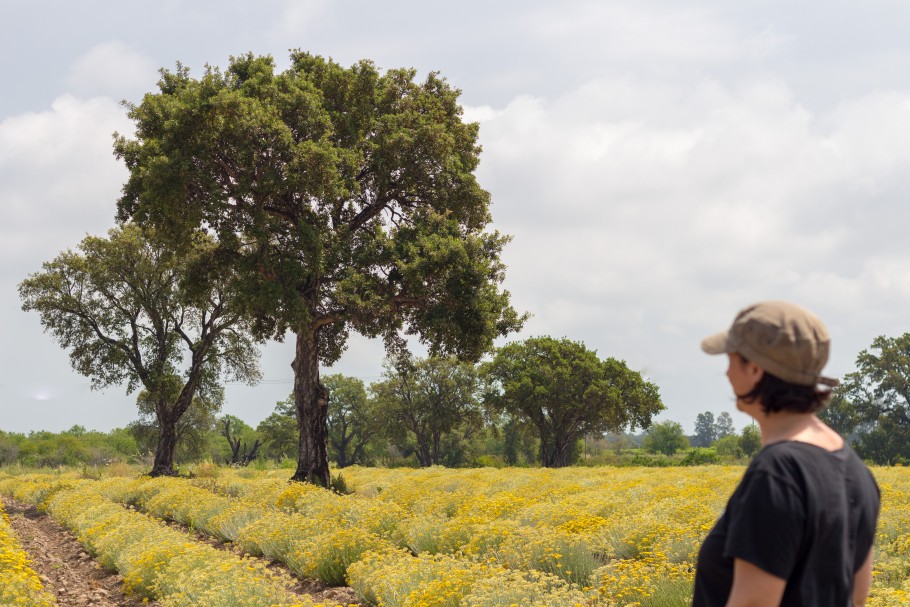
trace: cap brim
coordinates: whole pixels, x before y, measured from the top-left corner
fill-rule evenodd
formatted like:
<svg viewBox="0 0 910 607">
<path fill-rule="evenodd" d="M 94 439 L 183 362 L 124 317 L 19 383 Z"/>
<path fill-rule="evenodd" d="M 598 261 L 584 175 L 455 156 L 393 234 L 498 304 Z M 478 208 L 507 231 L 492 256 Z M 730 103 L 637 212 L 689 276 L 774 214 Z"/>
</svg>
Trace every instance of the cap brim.
<svg viewBox="0 0 910 607">
<path fill-rule="evenodd" d="M 728 352 L 728 343 L 729 331 L 723 331 L 710 336 L 702 340 L 701 345 L 702 350 L 708 354 L 716 355 L 726 353 Z"/>
</svg>

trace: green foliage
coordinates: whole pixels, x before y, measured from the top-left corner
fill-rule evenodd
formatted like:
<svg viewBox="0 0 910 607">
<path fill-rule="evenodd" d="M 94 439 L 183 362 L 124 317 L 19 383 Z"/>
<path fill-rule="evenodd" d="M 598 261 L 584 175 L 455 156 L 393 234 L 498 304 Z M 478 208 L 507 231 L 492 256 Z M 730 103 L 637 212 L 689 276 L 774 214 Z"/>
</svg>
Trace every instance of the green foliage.
<svg viewBox="0 0 910 607">
<path fill-rule="evenodd" d="M 126 429 L 115 429 L 108 433 L 87 430 L 79 425 L 73 428 L 59 433 L 43 431 L 32 432 L 28 434 L 0 432 L 0 465 L 18 464 L 31 467 L 90 466 L 98 466 L 118 462 L 136 461 L 138 447 Z"/>
<path fill-rule="evenodd" d="M 728 435 L 717 440 L 713 446 L 717 454 L 722 457 L 729 460 L 737 460 L 744 457 L 745 453 L 741 445 L 741 437 L 734 435 Z"/>
<path fill-rule="evenodd" d="M 340 473 L 336 475 L 332 475 L 329 488 L 335 493 L 341 495 L 349 495 L 355 492 L 349 488 L 342 474 Z"/>
<path fill-rule="evenodd" d="M 747 457 L 754 457 L 761 449 L 761 434 L 759 428 L 755 425 L 748 425 L 743 428 L 740 438 L 740 447 L 743 453 Z"/>
<path fill-rule="evenodd" d="M 364 384 L 360 379 L 339 374 L 324 376 L 322 381 L 329 395 L 327 422 L 330 452 L 339 468 L 355 464 L 365 465 L 371 462 L 371 447 L 379 433 L 380 421 L 377 417 L 375 401 L 369 398 Z"/>
<path fill-rule="evenodd" d="M 539 462 L 539 456 L 541 448 L 540 441 L 534 425 L 515 418 L 511 416 L 505 423 L 502 429 L 503 439 L 503 457 L 509 465 L 517 466 L 534 464 Z"/>
<path fill-rule="evenodd" d="M 498 350 L 492 362 L 485 366 L 489 387 L 485 396 L 486 403 L 493 410 L 534 426 L 538 432 L 542 465 L 550 467 L 564 466 L 574 462 L 571 458 L 576 442 L 586 434 L 618 430 L 625 427 L 647 427 L 652 416 L 664 408 L 657 386 L 644 380 L 639 373 L 629 369 L 624 362 L 611 358 L 602 361 L 581 343 L 547 337 L 538 337 L 504 346 Z"/>
<path fill-rule="evenodd" d="M 845 397 L 843 388 L 836 390 L 828 404 L 818 415 L 825 423 L 844 437 L 849 437 L 863 424 L 863 420 L 855 406 Z"/>
<path fill-rule="evenodd" d="M 215 426 L 219 438 L 216 442 L 217 447 L 213 452 L 216 461 L 232 464 L 246 465 L 252 460 L 242 460 L 243 456 L 254 454 L 258 454 L 258 446 L 260 440 L 255 430 L 238 417 L 231 415 L 224 415 L 217 420 Z"/>
<path fill-rule="evenodd" d="M 384 423 L 383 433 L 396 445 L 401 446 L 411 439 L 414 443 L 416 455 L 421 466 L 445 464 L 456 465 L 464 459 L 465 454 L 444 461 L 445 455 L 461 449 L 464 443 L 481 430 L 483 423 L 478 397 L 480 385 L 477 371 L 472 364 L 460 362 L 453 357 L 432 357 L 418 360 L 402 357 L 395 361 L 387 360 L 385 365 L 384 380 L 371 384 L 370 389 L 374 396 L 376 418 Z"/>
<path fill-rule="evenodd" d="M 651 453 L 661 453 L 667 455 L 673 455 L 678 451 L 689 448 L 689 443 L 682 427 L 678 422 L 670 421 L 665 421 L 659 423 L 653 424 L 648 430 L 643 440 L 642 448 Z"/>
<path fill-rule="evenodd" d="M 711 447 L 718 439 L 735 434 L 735 430 L 732 417 L 728 412 L 724 411 L 715 418 L 714 414 L 710 412 L 701 413 L 697 415 L 695 423 L 695 433 L 691 440 L 694 447 Z"/>
<path fill-rule="evenodd" d="M 210 68 L 197 80 L 184 67 L 162 72 L 158 93 L 147 95 L 128 112 L 137 127 L 134 140 L 118 135 L 114 149 L 131 172 L 118 205 L 118 217 L 153 225 L 179 243 L 202 228 L 213 231 L 218 240 L 217 265 L 241 274 L 243 289 L 236 300 L 253 319 L 255 335 L 282 339 L 289 330 L 297 335 L 296 406 L 316 423 L 301 424 L 314 451 L 301 451 L 296 479 L 329 483 L 325 446 L 323 392 L 318 380 L 320 364 L 331 365 L 342 353 L 351 330 L 369 337 L 382 336 L 392 352 L 403 350 L 402 332 L 418 336 L 434 355 L 454 355 L 474 361 L 492 348 L 493 340 L 520 327 L 524 318 L 511 307 L 508 292 L 500 289 L 506 271 L 499 256 L 509 237 L 487 230 L 490 195 L 479 186 L 473 173 L 479 163 L 478 124 L 463 122 L 458 91 L 434 72 L 418 83 L 413 69 L 395 69 L 382 74 L 369 60 L 344 68 L 328 59 L 293 51 L 289 69 L 276 74 L 274 59 L 247 54 L 232 58 L 226 71 Z"/>
<path fill-rule="evenodd" d="M 220 390 L 209 390 L 210 398 L 204 396 L 194 397 L 191 405 L 176 423 L 176 446 L 173 460 L 177 463 L 186 463 L 199 460 L 210 456 L 209 436 L 215 429 L 216 417 L 221 407 L 223 394 Z M 158 399 L 147 390 L 142 390 L 137 397 L 137 407 L 141 418 L 127 425 L 141 453 L 152 453 L 156 451 L 160 434 L 160 425 L 156 419 L 156 411 Z M 174 376 L 161 384 L 165 402 L 176 402 L 184 382 L 178 377 Z"/>
<path fill-rule="evenodd" d="M 257 435 L 261 438 L 263 445 L 263 457 L 279 461 L 294 457 L 297 455 L 299 437 L 292 396 L 287 401 L 281 401 L 276 404 L 275 411 L 263 420 L 256 428 Z"/>
<path fill-rule="evenodd" d="M 220 398 L 219 378 L 223 375 L 241 381 L 255 381 L 259 376 L 257 351 L 246 334 L 242 318 L 230 302 L 234 275 L 228 271 L 212 271 L 211 263 L 215 242 L 199 234 L 188 236 L 179 252 L 162 240 L 154 231 L 129 224 L 110 230 L 107 238 L 87 236 L 78 246 L 79 252 L 66 251 L 43 265 L 43 269 L 23 280 L 18 287 L 24 310 L 38 312 L 43 326 L 69 353 L 73 369 L 91 379 L 93 389 L 126 383 L 128 393 L 142 386 L 149 410 L 153 411 L 162 436 L 169 440 L 158 440 L 154 473 L 168 473 L 173 461 L 175 424 L 190 406 L 195 395 L 214 401 Z"/>
<path fill-rule="evenodd" d="M 853 447 L 861 457 L 876 464 L 885 465 L 910 465 L 910 427 L 898 421 L 893 416 L 882 416 L 876 422 L 863 427 L 855 434 Z"/>
<path fill-rule="evenodd" d="M 715 422 L 713 413 L 709 412 L 706 412 L 697 414 L 695 424 L 695 434 L 693 438 L 693 446 L 698 447 L 708 447 L 713 444 L 717 437 Z"/>
<path fill-rule="evenodd" d="M 687 450 L 682 461 L 682 465 L 692 466 L 714 464 L 719 462 L 718 452 L 713 448 L 698 447 Z"/>
<path fill-rule="evenodd" d="M 880 336 L 874 339 L 869 350 L 864 350 L 857 356 L 855 372 L 847 375 L 828 411 L 822 413 L 822 417 L 837 426 L 840 431 L 848 434 L 855 429 L 854 446 L 860 456 L 879 464 L 887 464 L 910 459 L 910 388 L 910 332 L 895 338 Z"/>
<path fill-rule="evenodd" d="M 725 411 L 718 414 L 715 424 L 715 435 L 717 439 L 736 434 L 735 433 L 735 429 L 732 417 L 729 412 Z"/>
</svg>

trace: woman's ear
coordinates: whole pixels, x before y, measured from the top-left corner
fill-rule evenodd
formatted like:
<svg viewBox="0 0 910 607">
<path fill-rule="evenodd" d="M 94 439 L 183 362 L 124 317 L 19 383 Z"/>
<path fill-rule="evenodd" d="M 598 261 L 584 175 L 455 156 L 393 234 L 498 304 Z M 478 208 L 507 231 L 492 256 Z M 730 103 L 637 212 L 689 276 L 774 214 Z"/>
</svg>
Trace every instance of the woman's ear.
<svg viewBox="0 0 910 607">
<path fill-rule="evenodd" d="M 753 389 L 762 378 L 765 372 L 766 371 L 750 360 L 744 362 L 746 376 L 752 381 Z"/>
</svg>

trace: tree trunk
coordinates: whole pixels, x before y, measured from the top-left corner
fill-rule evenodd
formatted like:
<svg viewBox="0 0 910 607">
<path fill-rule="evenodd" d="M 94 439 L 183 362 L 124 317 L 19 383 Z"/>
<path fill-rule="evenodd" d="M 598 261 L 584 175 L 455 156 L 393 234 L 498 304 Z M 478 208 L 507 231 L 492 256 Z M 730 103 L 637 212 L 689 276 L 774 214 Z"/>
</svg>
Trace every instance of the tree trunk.
<svg viewBox="0 0 910 607">
<path fill-rule="evenodd" d="M 439 465 L 440 461 L 440 453 L 441 433 L 435 431 L 432 436 L 432 465 Z"/>
<path fill-rule="evenodd" d="M 298 461 L 297 469 L 290 480 L 294 481 L 307 482 L 325 487 L 329 487 L 330 481 L 327 447 L 328 441 L 328 430 L 327 419 L 329 394 L 320 381 L 316 331 L 311 327 L 305 327 L 296 336 L 296 354 L 292 366 L 295 375 L 294 384 L 294 397 L 299 438 Z"/>
<path fill-rule="evenodd" d="M 154 477 L 159 476 L 175 476 L 174 463 L 174 457 L 177 441 L 177 423 L 192 403 L 193 398 L 198 385 L 202 369 L 202 360 L 209 346 L 205 344 L 193 353 L 193 362 L 190 369 L 188 378 L 175 402 L 169 406 L 168 402 L 159 398 L 156 404 L 156 417 L 159 427 L 159 435 L 153 468 L 149 475 Z M 160 386 L 146 384 L 146 389 L 153 390 L 157 387 L 160 391 Z"/>
<path fill-rule="evenodd" d="M 566 467 L 568 464 L 567 456 L 568 446 L 567 442 L 555 445 L 552 462 L 550 467 L 557 468 Z"/>
<path fill-rule="evenodd" d="M 551 437 L 548 441 L 541 440 L 540 450 L 541 466 L 549 468 L 559 468 L 568 466 L 567 454 L 570 440 L 568 440 Z"/>
<path fill-rule="evenodd" d="M 173 466 L 174 462 L 174 454 L 177 440 L 176 427 L 176 419 L 169 415 L 158 416 L 159 428 L 159 436 L 155 456 L 153 468 L 149 475 L 153 477 L 162 476 L 174 476 L 176 473 Z"/>
</svg>

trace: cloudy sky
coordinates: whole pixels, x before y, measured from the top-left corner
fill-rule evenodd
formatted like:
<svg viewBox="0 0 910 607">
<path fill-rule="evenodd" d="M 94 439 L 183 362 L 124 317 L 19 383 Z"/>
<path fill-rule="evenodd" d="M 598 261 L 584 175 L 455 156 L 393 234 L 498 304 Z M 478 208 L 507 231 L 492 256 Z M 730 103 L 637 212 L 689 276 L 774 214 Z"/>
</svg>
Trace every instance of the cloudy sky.
<svg viewBox="0 0 910 607">
<path fill-rule="evenodd" d="M 482 157 L 477 179 L 492 194 L 494 227 L 515 237 L 504 253 L 514 305 L 534 315 L 516 339 L 542 334 L 579 340 L 606 356 L 621 358 L 659 385 L 667 410 L 660 418 L 680 421 L 689 432 L 698 412 L 732 410 L 737 427 L 749 421 L 733 409 L 722 360 L 703 355 L 697 346 L 702 336 L 727 327 L 738 309 L 758 299 L 788 299 L 804 304 L 825 320 L 834 338 L 829 374 L 851 372 L 856 355 L 878 335 L 898 335 L 910 331 L 910 62 L 910 5 L 894 0 L 855 2 L 678 0 L 448 2 L 192 1 L 186 0 L 61 2 L 1 0 L 0 13 L 0 337 L 0 430 L 61 430 L 77 424 L 106 431 L 135 419 L 135 397 L 116 387 L 95 393 L 70 367 L 68 357 L 41 328 L 37 314 L 21 312 L 16 284 L 87 234 L 101 234 L 114 225 L 115 202 L 127 172 L 112 154 L 112 133 L 131 131 L 120 100 L 137 101 L 156 86 L 158 68 L 181 62 L 199 76 L 205 64 L 225 66 L 231 54 L 272 54 L 282 68 L 292 47 L 331 57 L 345 65 L 369 57 L 381 68 L 414 67 L 423 75 L 435 69 L 461 90 L 466 117 L 481 123 Z M 228 385 L 226 411 L 256 425 L 290 390 L 292 344 L 268 344 L 263 351 L 264 382 L 254 387 Z M 341 361 L 329 370 L 375 381 L 381 373 L 382 345 L 355 337 Z"/>
</svg>

